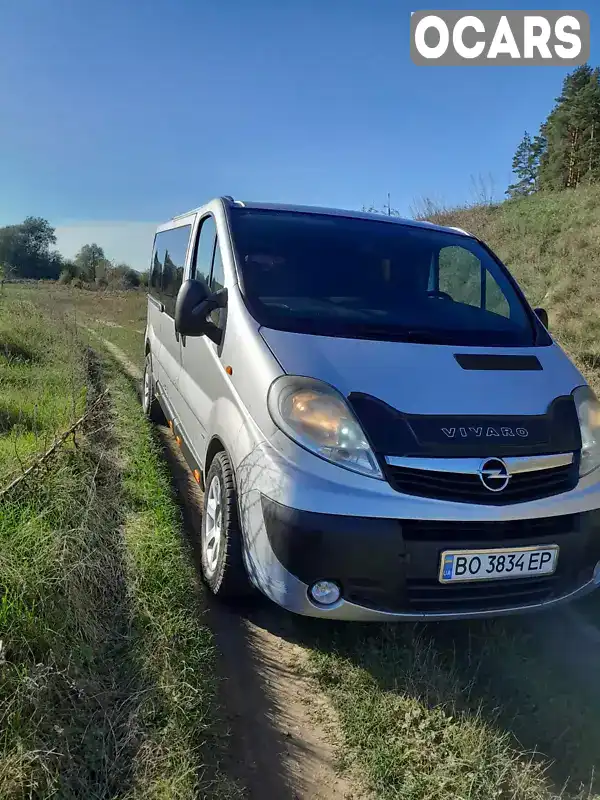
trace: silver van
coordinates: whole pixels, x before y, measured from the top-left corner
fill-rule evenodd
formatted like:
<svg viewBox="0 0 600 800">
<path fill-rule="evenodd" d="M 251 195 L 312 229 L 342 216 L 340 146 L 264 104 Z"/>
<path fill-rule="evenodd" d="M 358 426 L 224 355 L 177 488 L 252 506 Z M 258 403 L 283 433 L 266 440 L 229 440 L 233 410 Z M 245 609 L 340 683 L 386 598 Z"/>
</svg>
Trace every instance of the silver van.
<svg viewBox="0 0 600 800">
<path fill-rule="evenodd" d="M 164 413 L 204 494 L 201 546 L 203 577 L 214 594 L 225 599 L 241 598 L 254 586 L 287 610 L 310 616 L 352 620 L 402 620 L 483 617 L 554 606 L 600 586 L 600 405 L 585 380 L 548 333 L 546 312 L 531 309 L 510 273 L 483 242 L 463 231 L 420 222 L 349 211 L 241 202 L 225 196 L 161 225 L 156 233 L 150 276 L 143 403 L 147 415 L 156 420 Z"/>
</svg>

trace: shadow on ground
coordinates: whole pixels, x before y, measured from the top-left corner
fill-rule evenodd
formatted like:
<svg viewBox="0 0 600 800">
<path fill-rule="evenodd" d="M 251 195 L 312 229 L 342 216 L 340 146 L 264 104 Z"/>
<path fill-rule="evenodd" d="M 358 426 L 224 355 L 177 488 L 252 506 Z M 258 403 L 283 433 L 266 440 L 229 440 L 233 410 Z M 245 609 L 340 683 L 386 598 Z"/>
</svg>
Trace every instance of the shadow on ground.
<svg viewBox="0 0 600 800">
<path fill-rule="evenodd" d="M 268 690 L 270 672 L 278 670 L 278 664 L 258 651 L 244 616 L 229 610 L 209 599 L 207 603 L 207 620 L 215 636 L 220 658 L 218 674 L 224 676 L 219 697 L 225 711 L 227 746 L 222 754 L 222 767 L 229 776 L 245 788 L 244 798 L 274 797 L 284 799 L 296 796 L 290 793 L 293 778 L 280 768 L 291 742 L 273 721 L 282 714 L 283 709 L 275 707 L 273 696 Z M 187 545 L 198 575 L 201 575 L 200 563 L 199 534 L 201 523 L 202 494 L 182 457 L 173 444 L 173 439 L 168 428 L 158 428 L 165 456 L 173 478 L 173 486 L 181 506 Z"/>
<path fill-rule="evenodd" d="M 583 785 L 591 793 L 600 791 L 600 776 L 596 775 L 600 761 L 600 630 L 584 619 L 578 607 L 497 621 L 461 623 L 379 625 L 342 623 L 292 617 L 274 607 L 265 605 L 248 613 L 253 623 L 313 650 L 341 655 L 370 674 L 383 691 L 412 694 L 431 708 L 457 703 L 455 708 L 469 716 L 481 716 L 498 731 L 509 733 L 517 750 L 543 757 L 550 764 L 548 775 L 558 794 L 564 789 L 576 794 Z"/>
</svg>

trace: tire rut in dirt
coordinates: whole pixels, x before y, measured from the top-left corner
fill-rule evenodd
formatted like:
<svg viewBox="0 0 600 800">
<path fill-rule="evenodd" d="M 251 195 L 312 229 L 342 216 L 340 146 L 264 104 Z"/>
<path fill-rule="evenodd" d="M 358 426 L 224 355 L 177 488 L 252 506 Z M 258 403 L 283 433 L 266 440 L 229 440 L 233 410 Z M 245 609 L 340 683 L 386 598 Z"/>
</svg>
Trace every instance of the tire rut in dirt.
<svg viewBox="0 0 600 800">
<path fill-rule="evenodd" d="M 208 596 L 206 607 L 208 621 L 214 633 L 219 653 L 220 696 L 227 720 L 229 740 L 223 766 L 228 774 L 244 787 L 244 798 L 276 798 L 280 800 L 345 800 L 359 796 L 358 792 L 336 773 L 334 749 L 328 736 L 314 717 L 314 713 L 326 713 L 322 700 L 314 696 L 314 690 L 299 674 L 297 667 L 302 658 L 301 649 L 292 643 L 293 623 L 287 613 L 255 594 L 234 611 Z M 159 431 L 182 510 L 184 529 L 200 582 L 201 568 L 200 534 L 202 521 L 202 493 L 167 428 L 161 427 Z"/>
</svg>

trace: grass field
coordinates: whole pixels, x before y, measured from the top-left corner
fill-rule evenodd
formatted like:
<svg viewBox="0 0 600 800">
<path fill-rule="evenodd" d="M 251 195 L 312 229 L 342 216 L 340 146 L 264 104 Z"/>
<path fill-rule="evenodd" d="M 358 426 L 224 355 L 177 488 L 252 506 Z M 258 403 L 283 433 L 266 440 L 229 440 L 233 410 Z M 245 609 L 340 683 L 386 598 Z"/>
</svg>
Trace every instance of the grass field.
<svg viewBox="0 0 600 800">
<path fill-rule="evenodd" d="M 0 533 L 0 798 L 233 798 L 238 790 L 218 770 L 221 737 L 215 701 L 214 644 L 206 624 L 193 570 L 179 536 L 180 520 L 158 444 L 141 411 L 134 388 L 109 359 L 91 353 L 65 302 L 60 305 L 46 288 L 10 287 L 1 301 L 0 348 L 5 354 L 0 367 L 2 386 L 0 412 L 33 422 L 1 431 L 0 475 L 12 477 L 63 430 L 108 386 L 109 397 L 82 429 L 43 467 L 1 500 Z"/>
<path fill-rule="evenodd" d="M 76 344 L 77 331 L 72 321 L 41 312 L 39 304 L 14 296 L 11 290 L 10 308 L 7 314 L 8 299 L 0 298 L 0 486 L 6 484 L 11 476 L 20 472 L 33 456 L 51 445 L 55 434 L 67 428 L 81 413 L 86 400 L 85 363 L 83 350 Z"/>
</svg>

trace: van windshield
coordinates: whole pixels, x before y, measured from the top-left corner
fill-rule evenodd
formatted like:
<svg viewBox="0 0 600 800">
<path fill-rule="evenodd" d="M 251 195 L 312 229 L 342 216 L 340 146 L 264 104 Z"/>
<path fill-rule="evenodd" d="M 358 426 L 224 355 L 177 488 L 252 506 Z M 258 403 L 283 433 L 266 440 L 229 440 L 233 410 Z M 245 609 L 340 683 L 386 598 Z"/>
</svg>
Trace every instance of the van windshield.
<svg viewBox="0 0 600 800">
<path fill-rule="evenodd" d="M 251 314 L 264 327 L 319 335 L 462 345 L 499 346 L 533 346 L 536 337 L 531 318 L 505 271 L 476 240 L 460 234 L 377 220 L 288 211 L 236 208 L 231 210 L 232 235 L 242 273 L 243 293 Z"/>
</svg>

